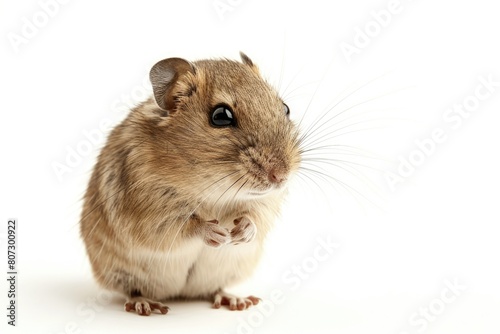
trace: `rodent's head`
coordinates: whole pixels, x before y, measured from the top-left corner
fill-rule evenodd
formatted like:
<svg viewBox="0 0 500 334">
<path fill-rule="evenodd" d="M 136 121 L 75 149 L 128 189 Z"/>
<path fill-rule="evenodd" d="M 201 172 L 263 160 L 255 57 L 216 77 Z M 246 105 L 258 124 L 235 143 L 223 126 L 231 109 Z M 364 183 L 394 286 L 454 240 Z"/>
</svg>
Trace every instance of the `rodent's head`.
<svg viewBox="0 0 500 334">
<path fill-rule="evenodd" d="M 164 158 L 159 159 L 172 174 L 172 168 L 177 169 L 180 178 L 178 186 L 187 187 L 197 186 L 196 191 L 208 200 L 219 200 L 220 198 L 243 199 L 260 197 L 282 189 L 292 173 L 298 169 L 300 160 L 297 128 L 289 118 L 290 110 L 274 89 L 261 77 L 257 68 L 245 54 L 241 53 L 242 62 L 227 60 L 200 60 L 192 63 L 180 58 L 169 58 L 156 63 L 151 70 L 150 77 L 156 102 L 160 108 L 152 113 L 156 126 L 159 131 L 155 131 L 158 143 L 155 148 L 166 153 L 156 152 Z"/>
</svg>

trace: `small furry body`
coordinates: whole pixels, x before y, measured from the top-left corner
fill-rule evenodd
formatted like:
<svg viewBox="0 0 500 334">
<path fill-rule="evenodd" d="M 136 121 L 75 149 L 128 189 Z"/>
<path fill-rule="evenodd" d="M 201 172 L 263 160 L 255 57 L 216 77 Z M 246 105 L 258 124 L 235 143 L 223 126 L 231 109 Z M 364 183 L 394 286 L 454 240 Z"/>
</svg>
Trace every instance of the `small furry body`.
<svg viewBox="0 0 500 334">
<path fill-rule="evenodd" d="M 227 60 L 204 60 L 191 62 L 178 58 L 168 58 L 154 65 L 150 73 L 154 96 L 132 110 L 126 119 L 113 130 L 100 154 L 86 191 L 81 219 L 81 232 L 96 280 L 105 288 L 119 292 L 127 298 L 124 308 L 145 316 L 156 310 L 164 314 L 169 310 L 163 302 L 172 298 L 212 298 L 215 308 L 226 305 L 231 309 L 245 309 L 259 301 L 254 297 L 241 298 L 225 293 L 224 288 L 250 276 L 261 257 L 264 239 L 278 214 L 286 191 L 286 183 L 300 165 L 298 130 L 288 116 L 289 110 L 275 90 L 262 79 L 257 68 L 246 55 L 241 54 L 242 62 Z"/>
</svg>

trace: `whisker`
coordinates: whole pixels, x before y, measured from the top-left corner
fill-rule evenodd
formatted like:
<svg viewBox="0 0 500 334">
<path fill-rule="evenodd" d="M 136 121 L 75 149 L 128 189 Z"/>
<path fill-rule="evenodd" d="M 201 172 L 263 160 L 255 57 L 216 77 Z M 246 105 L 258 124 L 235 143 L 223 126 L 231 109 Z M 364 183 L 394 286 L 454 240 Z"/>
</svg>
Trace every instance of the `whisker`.
<svg viewBox="0 0 500 334">
<path fill-rule="evenodd" d="M 315 138 L 322 135 L 326 131 L 332 130 L 330 128 L 325 126 L 330 122 L 334 120 L 339 114 L 336 114 L 324 123 L 320 124 L 317 128 L 313 129 L 314 131 L 309 135 L 304 138 L 308 143 L 314 142 Z M 372 114 L 376 111 L 371 110 L 355 114 L 350 115 L 334 123 L 333 126 L 337 126 L 345 122 L 352 120 L 352 119 L 361 117 L 366 114 Z M 401 121 L 406 119 L 394 117 L 377 117 L 363 120 L 364 123 L 370 121 L 372 122 L 386 120 L 396 120 Z M 355 122 L 350 124 L 356 124 Z M 383 109 L 379 111 L 384 111 Z"/>
<path fill-rule="evenodd" d="M 303 147 L 307 149 L 307 148 L 324 142 L 329 139 L 330 139 L 328 136 L 335 134 L 339 131 L 349 127 L 355 126 L 362 123 L 366 123 L 372 121 L 370 120 L 364 120 L 358 122 L 352 123 L 339 128 L 334 129 L 327 133 L 318 137 L 311 141 L 306 143 Z M 315 136 L 319 135 L 320 134 L 315 134 Z"/>
<path fill-rule="evenodd" d="M 283 46 L 282 51 L 283 49 L 282 56 L 280 69 L 279 82 L 278 80 L 277 91 L 279 91 L 280 90 L 284 74 L 284 63 L 285 57 L 286 51 L 285 53 L 286 45 L 286 36 L 285 34 L 283 42 Z"/>
<path fill-rule="evenodd" d="M 326 109 L 324 113 L 319 117 L 310 125 L 303 131 L 303 141 L 304 139 L 305 141 L 313 129 L 314 130 L 318 123 L 322 121 L 324 117 L 337 106 L 348 98 L 368 85 L 384 76 L 386 75 L 384 74 L 370 80 L 364 84 L 358 87 L 354 90 L 350 92 L 345 96 L 342 98 L 331 107 Z M 312 97 L 314 98 L 315 93 Z M 302 123 L 299 123 L 299 127 L 300 125 Z"/>
<path fill-rule="evenodd" d="M 303 67 L 301 67 L 292 78 L 285 88 L 280 94 L 283 98 L 284 99 L 286 98 L 288 93 L 287 91 L 288 89 L 291 85 L 296 79 L 303 69 Z M 279 89 L 278 91 L 280 91 Z"/>
<path fill-rule="evenodd" d="M 241 176 L 226 189 L 218 198 L 214 203 L 214 207 L 218 202 L 231 188 L 245 176 L 245 174 Z"/>
<path fill-rule="evenodd" d="M 307 86 L 320 83 L 319 82 L 318 80 L 316 81 L 312 81 L 307 83 L 301 84 L 302 85 L 296 87 L 286 94 L 287 95 L 282 95 L 283 100 L 286 101 L 292 99 L 291 94 L 295 93 L 295 92 L 300 90 Z"/>
<path fill-rule="evenodd" d="M 327 158 L 317 158 L 311 159 L 313 158 L 309 159 L 303 159 L 304 164 L 305 163 L 311 163 L 315 162 L 318 163 L 331 164 L 334 162 L 339 162 L 362 167 L 370 169 L 381 172 L 385 172 L 385 170 L 365 164 L 355 162 L 341 159 Z"/>
<path fill-rule="evenodd" d="M 300 177 L 306 177 L 323 193 L 324 198 L 328 198 L 328 196 L 322 186 L 312 177 L 306 173 L 298 173 L 297 175 Z M 334 184 L 330 183 L 335 190 L 337 190 Z M 303 181 L 308 185 L 309 188 L 310 186 L 310 185 L 307 181 Z"/>
<path fill-rule="evenodd" d="M 190 215 L 187 216 L 185 220 L 181 223 L 177 231 L 174 236 L 170 246 L 168 250 L 167 254 L 170 255 L 171 251 L 176 239 L 177 239 L 178 235 L 184 226 L 189 220 L 194 213 L 213 193 L 219 189 L 221 185 L 220 185 L 201 200 L 196 207 L 192 210 Z M 219 182 L 230 175 L 226 175 L 226 176 L 211 184 L 213 185 Z M 235 183 L 233 183 L 223 194 L 232 187 Z M 209 188 L 210 186 L 205 188 L 205 190 Z M 241 177 L 237 179 L 240 181 Z M 175 224 L 171 224 L 172 227 Z M 234 173 L 230 174 L 233 175 Z"/>
<path fill-rule="evenodd" d="M 370 166 L 362 165 L 354 163 L 352 164 L 348 161 L 340 161 L 340 163 L 326 162 L 324 163 L 332 167 L 340 169 L 344 171 L 353 176 L 360 181 L 366 186 L 367 186 L 379 196 L 381 197 L 382 195 L 379 188 L 370 180 L 366 176 L 362 171 L 355 167 L 357 165 L 361 167 L 365 167 L 373 170 L 382 171 L 378 169 Z M 311 165 L 314 167 L 320 167 L 317 165 L 315 165 L 310 162 L 306 162 L 306 165 Z M 344 166 L 341 165 L 343 162 Z M 323 171 L 325 170 L 321 168 Z"/>
<path fill-rule="evenodd" d="M 357 157 L 361 159 L 370 159 L 379 161 L 383 161 L 392 162 L 390 159 L 361 153 L 353 151 L 346 150 L 342 151 L 342 150 L 339 151 L 335 149 L 319 149 L 313 148 L 302 154 L 302 160 L 304 161 L 308 159 L 322 159 L 322 156 L 340 156 Z"/>
<path fill-rule="evenodd" d="M 300 170 L 304 170 L 312 173 L 316 175 L 321 176 L 327 179 L 330 179 L 336 182 L 347 190 L 348 189 L 349 189 L 356 194 L 371 204 L 375 207 L 381 210 L 380 206 L 375 203 L 359 191 L 353 187 L 338 179 L 328 174 L 311 168 L 303 167 L 301 165 Z M 357 200 L 357 199 L 354 195 L 353 197 Z"/>
<path fill-rule="evenodd" d="M 316 135 L 318 134 L 318 130 L 323 129 L 320 133 L 326 130 L 325 126 L 337 118 L 341 115 L 359 106 L 373 101 L 395 93 L 402 90 L 409 88 L 404 86 L 403 88 L 397 89 L 390 92 L 373 97 L 366 100 L 353 105 L 335 114 L 325 122 L 319 125 L 315 130 L 313 134 Z M 344 119 L 337 122 L 336 124 L 343 122 L 354 117 L 357 117 L 363 114 L 367 113 L 367 112 L 356 115 L 352 115 Z M 324 115 L 330 112 L 334 108 L 332 106 Z M 368 112 L 373 113 L 373 110 Z M 385 119 L 383 118 L 377 118 L 380 119 Z M 393 119 L 391 118 L 385 118 L 388 119 Z"/>
<path fill-rule="evenodd" d="M 333 60 L 331 60 L 327 67 L 327 70 L 324 71 L 322 76 L 312 95 L 298 124 L 299 129 L 301 125 L 304 119 L 304 118 L 308 112 L 316 95 L 318 92 L 322 82 L 323 82 L 325 78 L 328 71 L 328 69 L 331 65 Z"/>
</svg>

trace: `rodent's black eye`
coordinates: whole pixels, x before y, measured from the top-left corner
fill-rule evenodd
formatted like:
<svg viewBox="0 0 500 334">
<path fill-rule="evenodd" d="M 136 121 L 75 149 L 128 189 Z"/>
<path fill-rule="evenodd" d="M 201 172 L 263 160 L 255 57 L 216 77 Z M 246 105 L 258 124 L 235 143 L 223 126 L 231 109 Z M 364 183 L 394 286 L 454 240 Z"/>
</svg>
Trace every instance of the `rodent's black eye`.
<svg viewBox="0 0 500 334">
<path fill-rule="evenodd" d="M 233 126 L 237 125 L 232 111 L 231 108 L 225 105 L 219 105 L 214 108 L 211 115 L 211 121 L 212 125 L 219 127 Z"/>
<path fill-rule="evenodd" d="M 286 116 L 289 117 L 290 113 L 290 110 L 288 106 L 284 103 L 283 105 L 284 107 L 284 111 Z"/>
</svg>

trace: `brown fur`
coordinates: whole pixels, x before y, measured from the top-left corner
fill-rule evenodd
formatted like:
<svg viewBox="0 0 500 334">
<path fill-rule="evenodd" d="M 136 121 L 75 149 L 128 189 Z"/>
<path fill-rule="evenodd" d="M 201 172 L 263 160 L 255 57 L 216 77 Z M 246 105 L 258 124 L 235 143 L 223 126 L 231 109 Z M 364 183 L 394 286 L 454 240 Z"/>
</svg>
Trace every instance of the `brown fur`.
<svg viewBox="0 0 500 334">
<path fill-rule="evenodd" d="M 283 180 L 296 170 L 300 161 L 296 127 L 282 112 L 284 104 L 275 91 L 261 78 L 251 60 L 243 55 L 243 63 L 227 60 L 204 60 L 190 63 L 181 59 L 166 61 L 153 69 L 151 74 L 156 100 L 152 97 L 133 110 L 125 120 L 113 130 L 100 154 L 86 192 L 81 220 L 81 232 L 96 279 L 103 287 L 118 291 L 130 297 L 142 296 L 155 299 L 182 297 L 209 296 L 226 286 L 243 278 L 254 269 L 262 250 L 262 243 L 278 212 L 285 192 L 285 182 L 273 183 L 269 175 L 273 173 Z M 257 234 L 247 251 L 237 251 L 242 245 L 228 244 L 214 250 L 202 242 L 207 222 L 215 219 L 230 232 L 235 226 L 234 219 L 246 216 L 256 225 Z M 168 289 L 154 270 L 159 270 L 174 281 L 177 275 L 185 277 L 187 288 L 190 279 L 198 280 L 199 270 L 205 270 L 197 252 L 198 247 L 203 256 L 210 254 L 233 267 L 235 274 L 207 287 Z M 216 128 L 210 125 L 210 115 L 213 107 L 223 102 L 231 107 L 237 120 L 237 127 Z M 180 251 L 179 261 L 189 263 L 187 267 L 174 263 Z M 249 193 L 269 190 L 265 195 L 254 196 Z M 184 248 L 193 254 L 183 259 Z M 177 270 L 184 272 L 170 273 Z"/>
</svg>

